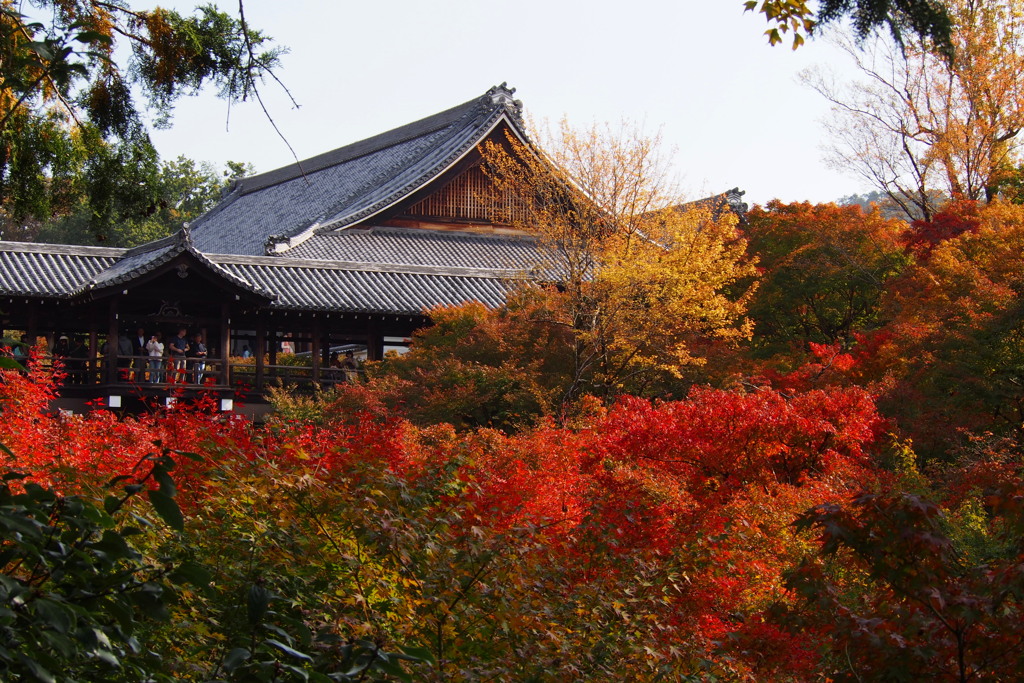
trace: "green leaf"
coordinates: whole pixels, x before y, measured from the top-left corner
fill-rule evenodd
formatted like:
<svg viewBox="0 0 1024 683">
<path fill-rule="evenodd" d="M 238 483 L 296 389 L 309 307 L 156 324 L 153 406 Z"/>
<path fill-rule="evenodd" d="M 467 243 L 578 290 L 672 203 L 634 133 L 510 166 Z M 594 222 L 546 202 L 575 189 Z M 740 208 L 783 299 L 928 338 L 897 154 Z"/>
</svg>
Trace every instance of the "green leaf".
<svg viewBox="0 0 1024 683">
<path fill-rule="evenodd" d="M 119 600 L 111 600 L 106 603 L 104 608 L 107 613 L 114 618 L 124 631 L 130 631 L 134 620 L 134 614 L 129 603 Z"/>
<path fill-rule="evenodd" d="M 129 557 L 133 555 L 133 551 L 120 534 L 114 531 L 109 530 L 105 530 L 101 539 L 97 542 L 92 544 L 90 548 L 104 553 L 113 559 L 120 559 Z"/>
<path fill-rule="evenodd" d="M 104 509 L 108 515 L 112 514 L 121 506 L 121 498 L 113 495 L 108 495 L 104 500 Z"/>
<path fill-rule="evenodd" d="M 102 661 L 106 662 L 112 666 L 116 667 L 120 667 L 120 661 L 114 653 L 105 649 L 97 649 L 92 652 L 93 656 Z"/>
<path fill-rule="evenodd" d="M 375 665 L 377 669 L 403 681 L 412 681 L 411 675 L 403 670 L 399 662 L 388 659 L 384 656 L 379 656 L 378 660 Z"/>
<path fill-rule="evenodd" d="M 171 477 L 168 472 L 167 468 L 161 465 L 155 465 L 152 472 L 154 478 L 159 484 L 159 488 L 160 492 L 169 497 L 174 497 L 176 494 L 176 487 Z"/>
<path fill-rule="evenodd" d="M 194 452 L 175 450 L 171 451 L 176 455 L 182 456 L 196 462 L 200 462 L 204 461 L 204 457 Z"/>
<path fill-rule="evenodd" d="M 25 666 L 34 677 L 39 681 L 43 683 L 55 683 L 56 680 L 53 675 L 33 659 L 23 654 L 19 653 L 18 658 L 23 666 Z"/>
<path fill-rule="evenodd" d="M 205 568 L 198 564 L 193 562 L 185 562 L 177 567 L 170 575 L 169 578 L 176 583 L 187 583 L 199 587 L 207 586 L 212 580 L 212 575 Z"/>
<path fill-rule="evenodd" d="M 111 44 L 112 40 L 111 36 L 93 31 L 82 31 L 74 36 L 74 40 L 84 43 L 96 43 Z"/>
<path fill-rule="evenodd" d="M 34 42 L 28 42 L 27 47 L 45 60 L 49 60 L 53 59 L 54 55 L 52 48 L 52 46 L 45 42 L 32 41 Z"/>
<path fill-rule="evenodd" d="M 235 648 L 229 652 L 227 656 L 223 659 L 222 667 L 229 673 L 234 671 L 251 657 L 250 651 L 244 648 Z"/>
<path fill-rule="evenodd" d="M 180 509 L 175 500 L 171 497 L 159 491 L 149 489 L 148 493 L 149 499 L 153 507 L 167 525 L 178 531 L 184 531 L 184 519 Z"/>
<path fill-rule="evenodd" d="M 4 514 L 0 516 L 0 530 L 19 533 L 29 538 L 39 538 L 41 535 L 41 528 L 38 522 L 21 516 L 17 514 Z"/>
<path fill-rule="evenodd" d="M 281 642 L 275 639 L 268 639 L 264 642 L 277 648 L 286 654 L 302 661 L 312 662 L 312 658 L 307 654 L 300 652 Z"/>
<path fill-rule="evenodd" d="M 250 624 L 255 626 L 261 621 L 269 606 L 272 595 L 265 587 L 259 584 L 253 584 L 248 591 L 247 610 L 248 619 Z"/>
<path fill-rule="evenodd" d="M 0 368 L 5 369 L 24 371 L 25 367 L 20 363 L 11 358 L 7 357 L 0 357 Z"/>
<path fill-rule="evenodd" d="M 436 661 L 431 651 L 425 647 L 413 647 L 399 646 L 399 649 L 408 656 L 418 661 L 422 661 L 434 666 L 436 665 Z"/>
<path fill-rule="evenodd" d="M 63 658 L 71 658 L 75 650 L 73 641 L 68 637 L 60 633 L 49 631 L 44 631 L 42 635 L 52 649 L 59 653 Z"/>
<path fill-rule="evenodd" d="M 36 617 L 42 619 L 51 628 L 58 633 L 63 634 L 67 634 L 75 624 L 75 619 L 69 608 L 52 600 L 41 598 L 33 602 Z"/>
</svg>

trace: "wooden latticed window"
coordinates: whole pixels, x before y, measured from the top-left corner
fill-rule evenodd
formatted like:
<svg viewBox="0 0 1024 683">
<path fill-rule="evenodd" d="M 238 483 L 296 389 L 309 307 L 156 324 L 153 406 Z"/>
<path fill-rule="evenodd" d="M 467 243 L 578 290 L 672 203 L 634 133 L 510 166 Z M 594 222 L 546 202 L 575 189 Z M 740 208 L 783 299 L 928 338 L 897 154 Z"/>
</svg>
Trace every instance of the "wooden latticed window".
<svg viewBox="0 0 1024 683">
<path fill-rule="evenodd" d="M 479 167 L 475 167 L 455 178 L 439 191 L 410 207 L 406 213 L 409 217 L 473 221 L 510 225 L 525 220 L 525 212 L 520 202 L 516 201 L 511 194 L 506 192 L 501 196 L 484 173 Z"/>
</svg>

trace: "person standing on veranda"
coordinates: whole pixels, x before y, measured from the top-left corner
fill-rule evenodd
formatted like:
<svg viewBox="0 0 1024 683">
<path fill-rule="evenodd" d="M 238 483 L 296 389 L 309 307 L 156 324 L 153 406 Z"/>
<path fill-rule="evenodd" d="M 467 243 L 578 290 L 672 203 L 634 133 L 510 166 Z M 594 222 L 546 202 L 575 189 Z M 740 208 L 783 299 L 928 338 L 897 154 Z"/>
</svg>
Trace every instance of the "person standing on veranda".
<svg viewBox="0 0 1024 683">
<path fill-rule="evenodd" d="M 165 346 L 162 341 L 162 334 L 158 332 L 150 338 L 146 345 L 146 349 L 149 360 L 149 379 L 150 383 L 159 383 L 163 381 L 163 359 Z"/>
<path fill-rule="evenodd" d="M 195 384 L 202 384 L 208 352 L 206 345 L 203 342 L 203 335 L 200 333 L 196 333 L 193 338 L 192 343 L 188 346 L 187 355 L 191 360 L 191 370 L 193 374 L 193 380 Z"/>
<path fill-rule="evenodd" d="M 173 370 L 173 376 L 171 379 L 175 382 L 180 382 L 184 381 L 187 375 L 188 367 L 187 355 L 190 347 L 187 337 L 187 329 L 183 327 L 179 329 L 177 336 L 171 339 L 167 346 L 168 353 L 172 362 Z"/>
<path fill-rule="evenodd" d="M 143 382 L 145 378 L 145 372 L 147 364 L 147 357 L 149 354 L 147 348 L 148 339 L 143 328 L 139 327 L 134 335 L 131 339 L 132 343 L 133 365 L 133 374 L 132 378 L 134 382 L 139 383 Z"/>
</svg>

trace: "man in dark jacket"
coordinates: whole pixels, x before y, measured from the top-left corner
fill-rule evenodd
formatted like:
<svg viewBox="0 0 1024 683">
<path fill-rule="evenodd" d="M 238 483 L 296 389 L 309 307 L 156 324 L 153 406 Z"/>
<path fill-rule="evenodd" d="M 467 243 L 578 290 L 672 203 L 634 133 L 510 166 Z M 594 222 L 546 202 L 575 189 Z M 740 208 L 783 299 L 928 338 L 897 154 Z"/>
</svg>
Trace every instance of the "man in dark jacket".
<svg viewBox="0 0 1024 683">
<path fill-rule="evenodd" d="M 168 344 L 168 352 L 174 367 L 174 382 L 180 382 L 184 381 L 187 373 L 187 355 L 190 348 L 187 337 L 187 332 L 186 328 L 180 328 L 176 337 L 172 338 Z"/>
</svg>

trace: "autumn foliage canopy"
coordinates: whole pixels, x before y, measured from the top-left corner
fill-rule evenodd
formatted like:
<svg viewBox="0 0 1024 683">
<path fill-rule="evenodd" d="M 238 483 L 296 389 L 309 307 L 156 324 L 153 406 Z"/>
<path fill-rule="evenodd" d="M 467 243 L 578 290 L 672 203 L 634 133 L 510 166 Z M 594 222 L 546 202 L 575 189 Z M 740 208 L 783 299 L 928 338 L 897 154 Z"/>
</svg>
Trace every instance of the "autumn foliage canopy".
<svg viewBox="0 0 1024 683">
<path fill-rule="evenodd" d="M 0 370 L 0 458 L 7 477 L 0 489 L 0 673 L 14 680 L 392 680 L 1015 680 L 1024 666 L 1020 633 L 1024 516 L 1021 500 L 1023 213 L 1016 206 L 953 205 L 930 225 L 907 225 L 847 208 L 772 203 L 719 233 L 720 247 L 748 249 L 719 286 L 724 300 L 745 308 L 751 338 L 693 325 L 678 337 L 690 357 L 679 372 L 652 372 L 637 324 L 601 363 L 632 354 L 618 385 L 574 354 L 601 349 L 600 329 L 565 324 L 565 290 L 528 288 L 500 311 L 471 306 L 434 310 L 435 325 L 418 333 L 410 353 L 367 367 L 367 379 L 312 398 L 278 391 L 275 411 L 263 426 L 217 410 L 204 399 L 130 417 L 101 409 L 82 415 L 51 413 L 54 378 L 32 359 L 26 371 Z"/>
</svg>

